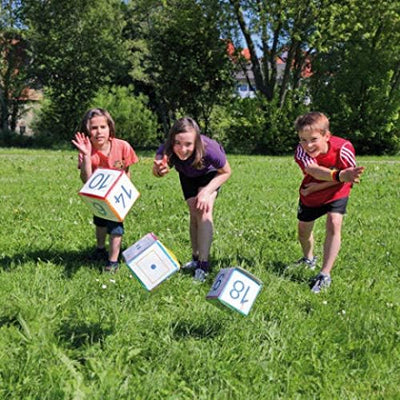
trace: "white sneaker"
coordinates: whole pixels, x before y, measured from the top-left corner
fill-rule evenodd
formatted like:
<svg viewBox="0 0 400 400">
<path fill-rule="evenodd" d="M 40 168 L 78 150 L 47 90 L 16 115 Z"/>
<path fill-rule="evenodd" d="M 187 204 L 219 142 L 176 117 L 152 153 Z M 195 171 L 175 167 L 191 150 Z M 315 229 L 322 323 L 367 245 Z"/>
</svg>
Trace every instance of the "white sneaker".
<svg viewBox="0 0 400 400">
<path fill-rule="evenodd" d="M 202 283 L 205 282 L 208 275 L 209 274 L 202 269 L 200 268 L 195 269 L 194 280 Z"/>
<path fill-rule="evenodd" d="M 195 270 L 198 266 L 198 261 L 191 260 L 182 266 L 181 269 L 185 271 L 190 271 Z"/>
<path fill-rule="evenodd" d="M 315 278 L 313 278 L 311 285 L 311 291 L 315 293 L 320 293 L 322 289 L 323 290 L 327 288 L 331 285 L 331 278 L 330 276 L 320 272 Z"/>
</svg>

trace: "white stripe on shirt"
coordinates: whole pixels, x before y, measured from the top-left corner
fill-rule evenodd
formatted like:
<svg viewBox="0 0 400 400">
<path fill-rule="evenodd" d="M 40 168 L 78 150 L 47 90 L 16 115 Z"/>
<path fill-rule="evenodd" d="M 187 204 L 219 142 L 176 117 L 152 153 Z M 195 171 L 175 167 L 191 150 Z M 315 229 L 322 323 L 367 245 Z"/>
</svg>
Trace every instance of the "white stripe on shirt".
<svg viewBox="0 0 400 400">
<path fill-rule="evenodd" d="M 306 168 L 311 165 L 315 163 L 316 163 L 315 159 L 309 156 L 302 147 L 301 145 L 298 145 L 296 152 L 296 159 L 300 161 L 303 165 L 305 169 Z"/>
<path fill-rule="evenodd" d="M 349 149 L 345 146 L 348 144 L 344 144 L 341 148 L 340 153 L 340 157 L 342 161 L 343 162 L 344 162 L 346 166 L 353 167 L 357 166 L 356 165 L 356 162 L 354 153 Z"/>
</svg>

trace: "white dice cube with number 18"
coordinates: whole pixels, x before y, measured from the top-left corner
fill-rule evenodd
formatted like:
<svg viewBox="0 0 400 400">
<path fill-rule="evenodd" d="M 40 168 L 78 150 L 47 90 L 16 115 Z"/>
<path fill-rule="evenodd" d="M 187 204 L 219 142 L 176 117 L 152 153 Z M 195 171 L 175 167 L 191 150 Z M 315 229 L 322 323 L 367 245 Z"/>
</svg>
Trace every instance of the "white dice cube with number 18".
<svg viewBox="0 0 400 400">
<path fill-rule="evenodd" d="M 206 297 L 206 299 L 226 306 L 239 312 L 244 315 L 248 315 L 252 306 L 262 287 L 262 282 L 257 278 L 245 270 L 239 267 L 221 269 L 214 281 L 213 285 Z"/>
<path fill-rule="evenodd" d="M 80 191 L 79 194 L 84 201 L 96 216 L 109 220 L 122 222 L 130 209 L 140 195 L 124 171 L 104 168 L 97 168 Z"/>
</svg>

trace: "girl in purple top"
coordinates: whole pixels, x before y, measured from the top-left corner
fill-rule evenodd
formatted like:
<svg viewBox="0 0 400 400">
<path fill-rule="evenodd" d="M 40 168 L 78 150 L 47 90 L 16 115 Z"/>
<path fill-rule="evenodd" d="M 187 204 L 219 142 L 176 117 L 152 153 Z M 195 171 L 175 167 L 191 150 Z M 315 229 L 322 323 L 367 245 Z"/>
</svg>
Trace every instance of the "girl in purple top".
<svg viewBox="0 0 400 400">
<path fill-rule="evenodd" d="M 184 117 L 176 121 L 170 131 L 166 143 L 160 146 L 156 154 L 153 167 L 153 174 L 157 177 L 163 177 L 169 172 L 171 167 L 175 167 L 178 172 L 184 196 L 190 212 L 190 236 L 192 248 L 192 261 L 184 265 L 181 269 L 194 270 L 194 278 L 200 282 L 204 282 L 209 271 L 209 256 L 213 234 L 213 221 L 212 212 L 218 189 L 231 176 L 231 169 L 222 146 L 215 141 L 201 134 L 197 123 L 189 117 Z"/>
</svg>

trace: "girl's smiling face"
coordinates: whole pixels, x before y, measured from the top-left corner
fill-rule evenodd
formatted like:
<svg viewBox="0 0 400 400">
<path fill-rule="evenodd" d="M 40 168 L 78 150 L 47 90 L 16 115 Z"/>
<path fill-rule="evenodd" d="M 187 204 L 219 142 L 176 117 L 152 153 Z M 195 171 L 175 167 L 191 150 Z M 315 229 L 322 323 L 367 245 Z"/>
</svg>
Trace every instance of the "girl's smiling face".
<svg viewBox="0 0 400 400">
<path fill-rule="evenodd" d="M 96 149 L 100 149 L 104 146 L 108 144 L 110 137 L 110 131 L 109 127 L 108 122 L 105 116 L 95 116 L 90 119 L 90 139 L 93 145 Z"/>
<path fill-rule="evenodd" d="M 321 132 L 316 130 L 312 131 L 305 130 L 307 131 L 300 131 L 299 134 L 300 144 L 309 156 L 315 158 L 321 154 L 325 154 L 329 151 L 329 146 L 328 142 L 330 137 L 330 132 L 326 132 L 325 134 L 321 134 Z"/>
<path fill-rule="evenodd" d="M 183 161 L 188 159 L 193 153 L 195 149 L 196 133 L 193 129 L 188 131 L 179 133 L 175 135 L 173 143 L 173 151 L 178 158 Z"/>
</svg>

